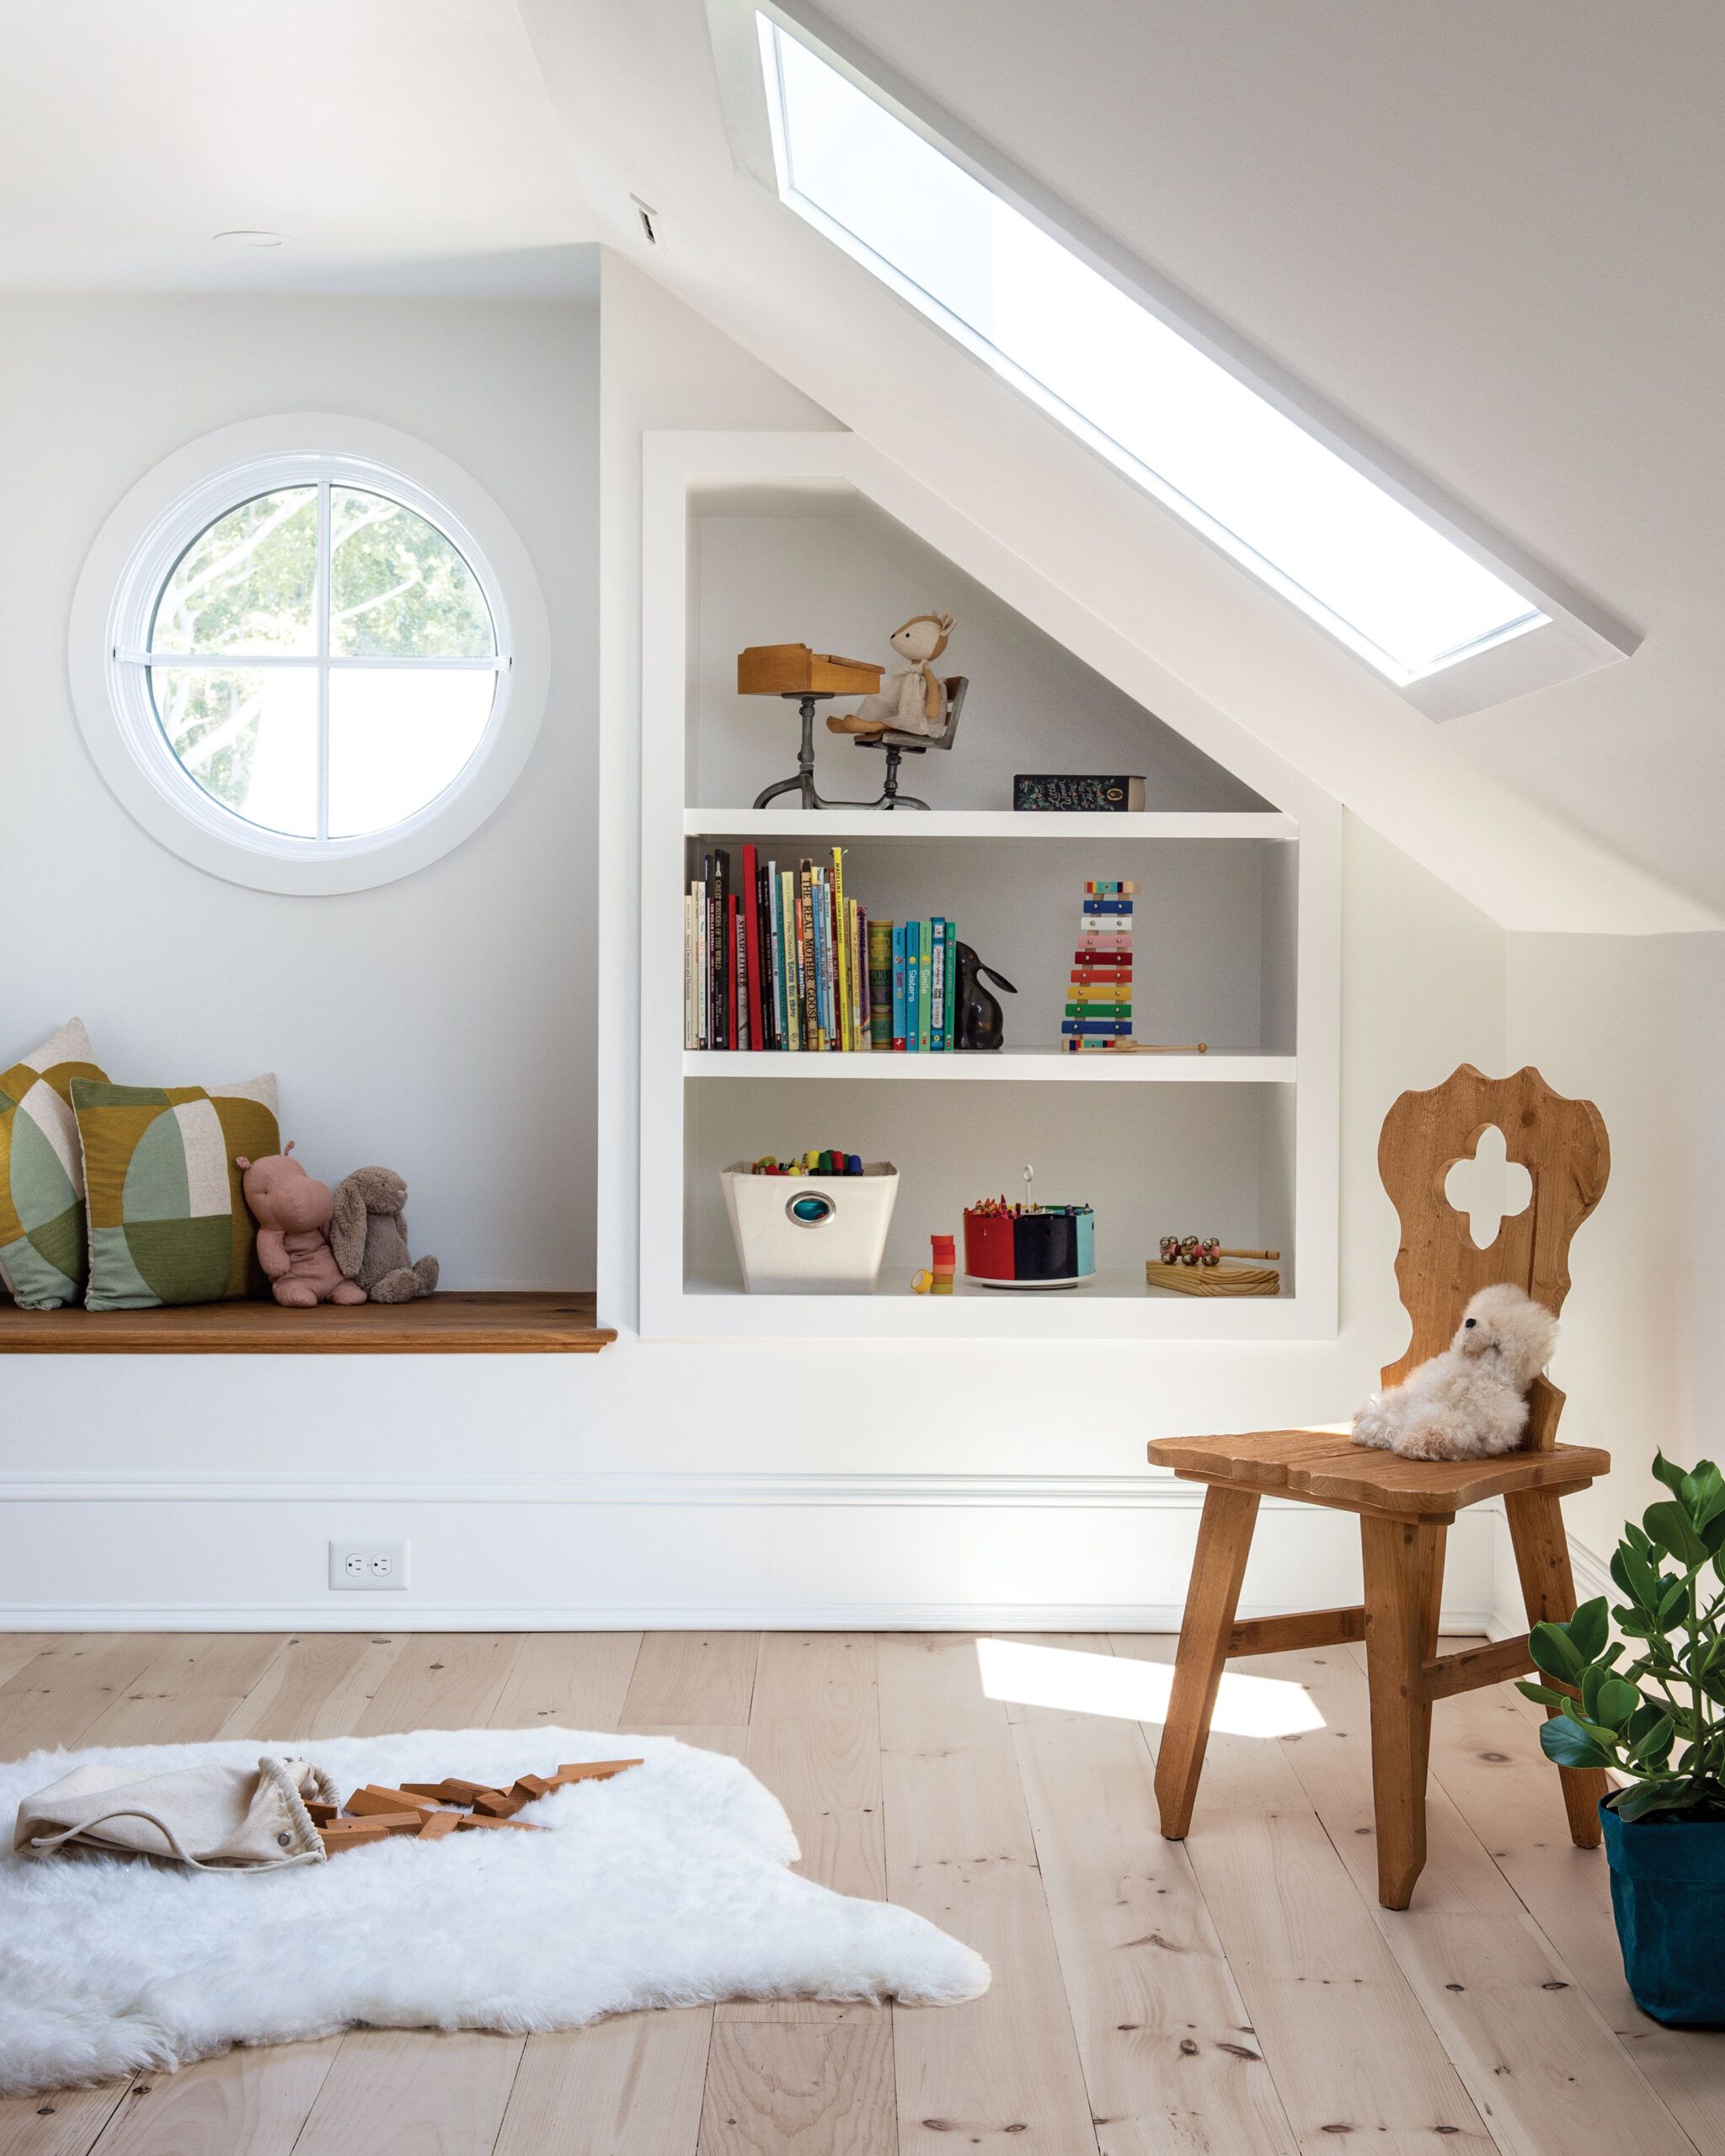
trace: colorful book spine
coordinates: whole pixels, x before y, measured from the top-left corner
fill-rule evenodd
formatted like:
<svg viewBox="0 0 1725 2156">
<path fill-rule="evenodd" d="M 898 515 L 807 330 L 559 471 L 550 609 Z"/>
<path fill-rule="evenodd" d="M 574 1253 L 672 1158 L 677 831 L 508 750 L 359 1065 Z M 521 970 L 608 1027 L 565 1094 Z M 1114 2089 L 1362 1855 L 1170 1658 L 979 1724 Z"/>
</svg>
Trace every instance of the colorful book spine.
<svg viewBox="0 0 1725 2156">
<path fill-rule="evenodd" d="M 940 917 L 931 921 L 932 951 L 930 987 L 930 1045 L 932 1053 L 945 1053 L 945 1027 L 947 953 L 947 923 Z"/>
<path fill-rule="evenodd" d="M 835 1047 L 847 1051 L 852 1045 L 850 1031 L 850 968 L 848 951 L 848 913 L 843 887 L 843 848 L 836 845 L 832 849 L 832 901 L 836 934 L 834 941 Z"/>
<path fill-rule="evenodd" d="M 931 990 L 932 957 L 932 921 L 918 923 L 917 1010 L 916 1034 L 918 1051 L 926 1054 L 930 1052 L 932 1044 L 931 1015 Z"/>
<path fill-rule="evenodd" d="M 907 1048 L 906 1025 L 909 923 L 900 922 L 891 924 L 890 1049 L 904 1053 Z"/>
<path fill-rule="evenodd" d="M 948 958 L 946 975 L 946 999 L 944 1016 L 944 1036 L 948 1052 L 956 1051 L 956 985 L 958 974 L 957 936 L 955 924 L 948 922 Z"/>
<path fill-rule="evenodd" d="M 782 974 L 782 928 L 780 912 L 780 884 L 776 863 L 768 862 L 765 869 L 767 978 L 769 981 L 774 1048 L 782 1049 L 788 1047 Z"/>
<path fill-rule="evenodd" d="M 921 945 L 922 923 L 914 921 L 906 924 L 905 1043 L 907 1053 L 921 1052 L 920 1011 Z"/>
<path fill-rule="evenodd" d="M 766 1045 L 761 997 L 761 978 L 758 961 L 759 929 L 758 903 L 758 852 L 755 846 L 746 843 L 742 851 L 743 946 L 746 955 L 747 989 L 745 1004 L 748 1044 L 757 1049 Z"/>
<path fill-rule="evenodd" d="M 818 979 L 815 960 L 814 888 L 812 863 L 805 860 L 798 867 L 798 939 L 804 1026 L 804 1046 L 805 1052 L 816 1050 L 820 1046 L 818 1003 Z"/>
</svg>

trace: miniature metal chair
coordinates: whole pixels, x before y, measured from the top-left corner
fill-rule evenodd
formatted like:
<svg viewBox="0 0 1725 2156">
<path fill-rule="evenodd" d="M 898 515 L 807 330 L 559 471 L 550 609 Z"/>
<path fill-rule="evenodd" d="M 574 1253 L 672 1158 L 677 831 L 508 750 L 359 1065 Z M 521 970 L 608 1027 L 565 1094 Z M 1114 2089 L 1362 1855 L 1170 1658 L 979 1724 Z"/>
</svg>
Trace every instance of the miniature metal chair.
<svg viewBox="0 0 1725 2156">
<path fill-rule="evenodd" d="M 1155 1781 L 1164 1837 L 1180 1840 L 1188 1833 L 1223 1663 L 1228 1657 L 1364 1641 L 1367 1651 L 1380 1902 L 1405 1909 L 1425 1860 L 1425 1794 L 1432 1702 L 1530 1672 L 1526 1636 L 1439 1657 L 1435 1653 L 1447 1529 L 1458 1510 L 1495 1496 L 1503 1497 L 1530 1623 L 1571 1617 L 1576 1600 L 1559 1500 L 1610 1470 L 1606 1452 L 1555 1443 L 1564 1396 L 1541 1376 L 1529 1391 L 1529 1427 L 1521 1448 L 1503 1456 L 1431 1462 L 1353 1446 L 1346 1430 L 1279 1430 L 1228 1438 L 1178 1438 L 1150 1443 L 1149 1460 L 1208 1486 Z M 1594 1105 L 1556 1095 L 1530 1066 L 1495 1082 L 1466 1065 L 1435 1090 L 1403 1094 L 1386 1118 L 1378 1150 L 1381 1177 L 1401 1219 L 1397 1278 L 1413 1331 L 1406 1353 L 1381 1373 L 1386 1387 L 1447 1346 L 1471 1295 L 1487 1284 L 1513 1283 L 1557 1314 L 1568 1289 L 1568 1245 L 1603 1193 L 1609 1171 L 1608 1134 Z M 1259 1502 L 1264 1494 L 1357 1513 L 1361 1524 L 1365 1599 L 1361 1606 L 1236 1622 L 1236 1609 Z M 1482 1251 L 1445 1194 L 1449 1171 L 1494 1123 L 1532 1181 L 1530 1201 Z M 1603 1771 L 1559 1769 L 1572 1840 L 1579 1847 L 1599 1846 Z"/>
<path fill-rule="evenodd" d="M 931 805 L 920 798 L 898 792 L 900 764 L 904 755 L 951 750 L 968 686 L 968 677 L 948 677 L 944 683 L 948 702 L 946 722 L 940 735 L 927 737 L 889 728 L 876 734 L 855 736 L 857 748 L 885 750 L 886 760 L 883 792 L 872 802 L 844 804 L 890 810 L 902 806 L 928 809 Z"/>
</svg>

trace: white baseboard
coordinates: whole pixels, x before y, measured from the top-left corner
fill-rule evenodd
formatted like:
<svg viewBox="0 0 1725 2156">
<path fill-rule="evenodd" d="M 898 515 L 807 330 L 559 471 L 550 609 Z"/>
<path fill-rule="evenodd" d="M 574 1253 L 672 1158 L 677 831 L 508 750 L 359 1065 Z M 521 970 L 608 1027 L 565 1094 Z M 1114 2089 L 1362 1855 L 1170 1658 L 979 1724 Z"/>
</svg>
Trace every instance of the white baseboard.
<svg viewBox="0 0 1725 2156">
<path fill-rule="evenodd" d="M 411 1482 L 248 1476 L 13 1476 L 0 1482 L 0 1630 L 523 1630 L 773 1628 L 1062 1630 L 1178 1629 L 1185 1597 L 1204 1490 L 1167 1476 L 865 1474 L 686 1474 L 493 1477 L 479 1470 Z M 1359 1537 L 1349 1515 L 1266 1499 L 1241 1606 L 1247 1617 L 1359 1598 Z M 1481 1512 L 1452 1534 L 1444 1623 L 1450 1630 L 1483 1629 L 1494 1609 L 1493 1523 Z M 327 1542 L 334 1536 L 404 1538 L 410 1545 L 405 1592 L 333 1593 L 327 1585 Z"/>
</svg>

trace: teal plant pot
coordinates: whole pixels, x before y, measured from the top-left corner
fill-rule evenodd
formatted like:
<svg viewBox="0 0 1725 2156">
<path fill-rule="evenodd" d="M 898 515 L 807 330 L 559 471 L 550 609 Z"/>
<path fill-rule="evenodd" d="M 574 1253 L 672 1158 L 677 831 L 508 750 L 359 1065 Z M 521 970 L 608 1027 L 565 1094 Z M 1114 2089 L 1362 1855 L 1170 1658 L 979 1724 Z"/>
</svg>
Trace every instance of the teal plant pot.
<svg viewBox="0 0 1725 2156">
<path fill-rule="evenodd" d="M 1725 1822 L 1623 1822 L 1604 1804 L 1600 1805 L 1614 1912 L 1628 1986 L 1638 2007 L 1653 2018 L 1670 2026 L 1725 2027 L 1725 1961 L 1719 1944 L 1725 1933 Z"/>
</svg>

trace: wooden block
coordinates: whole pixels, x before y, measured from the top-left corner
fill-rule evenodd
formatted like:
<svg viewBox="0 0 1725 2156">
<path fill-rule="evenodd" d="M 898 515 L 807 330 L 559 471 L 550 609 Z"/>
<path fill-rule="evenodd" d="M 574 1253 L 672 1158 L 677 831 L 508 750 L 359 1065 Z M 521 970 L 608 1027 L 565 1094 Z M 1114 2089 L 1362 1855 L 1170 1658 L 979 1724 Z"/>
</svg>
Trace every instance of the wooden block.
<svg viewBox="0 0 1725 2156">
<path fill-rule="evenodd" d="M 435 1783 L 405 1782 L 399 1785 L 404 1795 L 443 1801 L 455 1801 L 454 1786 L 446 1780 Z"/>
<path fill-rule="evenodd" d="M 339 1817 L 339 1808 L 335 1804 L 307 1801 L 306 1810 L 313 1825 L 320 1828 L 329 1824 Z"/>
<path fill-rule="evenodd" d="M 438 1790 L 446 1802 L 471 1803 L 479 1797 L 500 1798 L 505 1793 L 492 1785 L 483 1785 L 456 1777 L 446 1777 Z"/>
<path fill-rule="evenodd" d="M 534 1824 L 509 1817 L 489 1816 L 476 1812 L 456 1817 L 456 1823 L 459 1829 L 482 1829 L 505 1828 L 513 1830 L 537 1832 L 545 1830 Z"/>
<path fill-rule="evenodd" d="M 331 1856 L 375 1843 L 382 1843 L 391 1838 L 388 1830 L 380 1826 L 355 1822 L 351 1823 L 341 1822 L 318 1830 L 327 1855 Z"/>
<path fill-rule="evenodd" d="M 441 1810 L 425 1816 L 419 1824 L 416 1838 L 435 1841 L 446 1838 L 462 1824 L 462 1815 L 452 1811 Z"/>
<path fill-rule="evenodd" d="M 553 1785 L 550 1780 L 542 1776 L 530 1774 L 519 1777 L 513 1785 L 509 1794 L 526 1802 L 532 1801 L 547 1794 Z"/>
<path fill-rule="evenodd" d="M 346 1809 L 349 1813 L 356 1817 L 383 1813 L 423 1812 L 434 1808 L 432 1801 L 412 1795 L 404 1790 L 384 1785 L 366 1785 L 355 1790 L 349 1799 Z"/>
<path fill-rule="evenodd" d="M 510 1819 L 525 1806 L 526 1799 L 505 1793 L 491 1792 L 473 1800 L 473 1810 L 478 1815 L 494 1820 Z"/>
<path fill-rule="evenodd" d="M 628 1769 L 645 1764 L 640 1758 L 573 1764 L 560 1765 L 553 1780 L 553 1786 L 560 1786 L 584 1780 L 609 1779 Z"/>
</svg>

